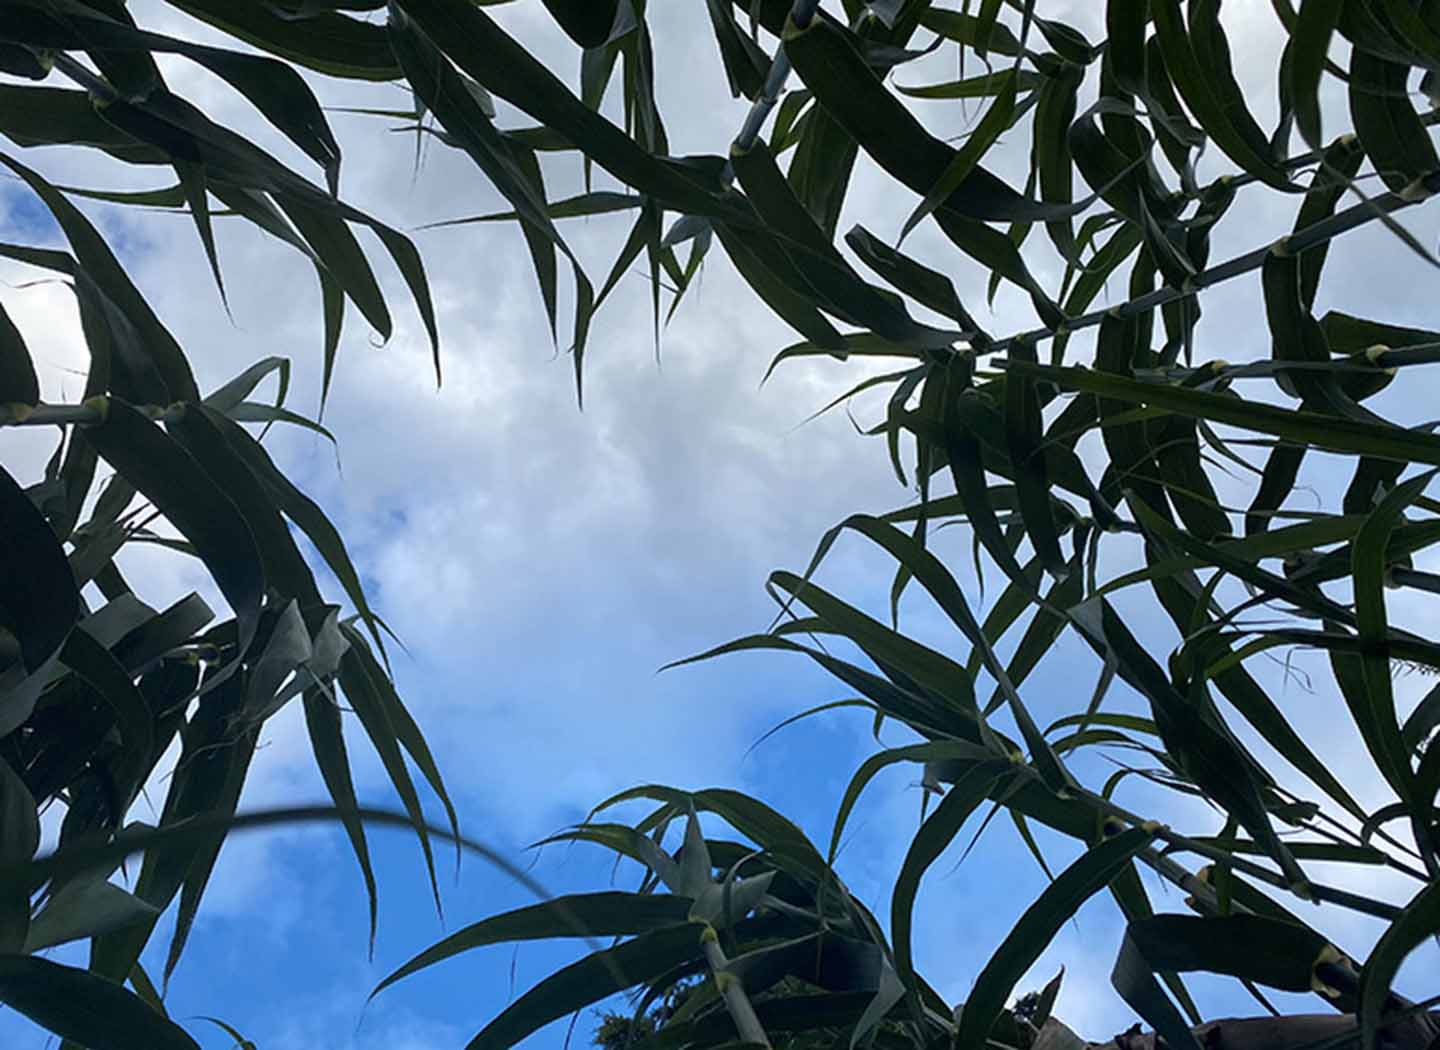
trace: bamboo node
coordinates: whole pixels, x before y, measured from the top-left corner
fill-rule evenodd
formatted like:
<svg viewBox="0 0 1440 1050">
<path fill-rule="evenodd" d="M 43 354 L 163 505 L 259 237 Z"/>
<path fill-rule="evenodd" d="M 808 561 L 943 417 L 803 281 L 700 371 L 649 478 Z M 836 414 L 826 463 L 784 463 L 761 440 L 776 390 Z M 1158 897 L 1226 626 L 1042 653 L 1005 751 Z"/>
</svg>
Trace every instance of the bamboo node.
<svg viewBox="0 0 1440 1050">
<path fill-rule="evenodd" d="M 23 423 L 33 414 L 34 406 L 21 402 L 13 402 L 0 405 L 0 425 L 17 425 Z"/>
<path fill-rule="evenodd" d="M 813 18 L 805 25 L 799 25 L 793 20 L 793 11 L 787 16 L 781 35 L 782 42 L 793 39 L 808 32 L 818 24 L 819 19 Z"/>
<path fill-rule="evenodd" d="M 103 423 L 107 421 L 110 402 L 108 395 L 98 395 L 82 402 L 82 406 L 97 413 L 99 417 L 98 423 Z"/>
<path fill-rule="evenodd" d="M 1433 191 L 1428 187 L 1426 178 L 1418 178 L 1397 192 L 1397 196 L 1402 200 L 1408 203 L 1416 203 L 1426 200 L 1433 195 Z"/>
</svg>

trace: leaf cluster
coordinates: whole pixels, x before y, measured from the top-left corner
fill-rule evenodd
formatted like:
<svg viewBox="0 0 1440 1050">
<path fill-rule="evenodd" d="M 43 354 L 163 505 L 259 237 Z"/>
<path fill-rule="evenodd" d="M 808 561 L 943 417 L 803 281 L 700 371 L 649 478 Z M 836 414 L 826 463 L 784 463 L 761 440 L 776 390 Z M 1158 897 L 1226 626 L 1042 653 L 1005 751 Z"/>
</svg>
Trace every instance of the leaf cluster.
<svg viewBox="0 0 1440 1050">
<path fill-rule="evenodd" d="M 1046 1025 L 1053 989 L 1018 1013 L 1005 1009 L 1018 982 L 1084 900 L 1107 890 L 1128 922 L 1112 984 L 1174 1050 L 1198 1046 L 1186 971 L 1229 974 L 1250 990 L 1312 991 L 1358 1020 L 1357 1039 L 1426 1046 L 1435 1018 L 1391 990 L 1402 959 L 1440 927 L 1440 750 L 1423 746 L 1440 722 L 1440 692 L 1402 713 L 1392 679 L 1395 666 L 1440 667 L 1435 641 L 1396 623 L 1386 593 L 1434 594 L 1440 581 L 1418 567 L 1440 536 L 1428 488 L 1440 459 L 1434 428 L 1387 419 L 1382 392 L 1440 359 L 1440 334 L 1335 309 L 1319 312 L 1322 272 L 1353 230 L 1380 223 L 1418 274 L 1436 260 L 1401 222 L 1440 191 L 1440 157 L 1410 82 L 1432 95 L 1440 65 L 1440 7 L 1408 0 L 1276 0 L 1278 121 L 1261 126 L 1218 0 L 1109 0 L 1099 41 L 1030 0 L 707 1 L 706 14 L 731 92 L 752 104 L 735 140 L 712 155 L 671 156 L 645 0 L 544 0 L 580 54 L 576 92 L 477 0 L 270 0 L 254 4 L 170 0 L 248 46 L 230 53 L 153 35 L 106 0 L 6 0 L 0 132 L 21 146 L 78 145 L 174 171 L 176 184 L 151 195 L 100 198 L 183 209 L 192 217 L 219 282 L 209 198 L 312 258 L 325 296 L 327 383 L 346 298 L 383 336 L 391 318 L 351 226 L 369 227 L 398 266 L 434 338 L 423 271 L 410 241 L 337 197 L 338 146 L 298 67 L 334 77 L 403 82 L 414 107 L 385 114 L 467 156 L 511 207 L 455 222 L 517 221 L 554 331 L 561 259 L 571 272 L 577 391 L 593 315 L 644 252 L 656 333 L 717 243 L 756 296 L 801 339 L 773 359 L 879 357 L 900 369 L 854 388 L 889 390 L 875 434 L 918 501 L 887 515 L 853 515 L 825 536 L 805 573 L 774 572 L 777 627 L 701 655 L 765 649 L 806 656 L 844 683 L 858 705 L 901 733 L 854 774 L 825 852 L 766 804 L 735 792 L 642 787 L 601 805 L 646 798 L 656 805 L 636 826 L 590 821 L 558 837 L 596 843 L 645 868 L 638 893 L 582 894 L 480 921 L 420 954 L 380 987 L 473 947 L 584 930 L 620 940 L 551 975 L 488 1023 L 470 1045 L 502 1047 L 620 990 L 639 989 L 641 1013 L 680 986 L 703 983 L 638 1046 L 766 1045 L 774 1033 L 833 1032 L 846 1044 L 1028 1048 Z M 181 353 L 70 197 L 7 157 L 64 228 L 71 253 L 6 245 L 6 254 L 66 274 L 87 320 L 94 419 L 46 415 L 14 325 L 0 327 L 9 419 L 71 427 L 41 498 L 14 485 L 5 510 L 30 545 L 13 578 L 67 580 L 67 588 L 15 586 L 6 620 L 21 686 L 55 659 L 94 693 L 105 739 L 159 739 L 139 676 L 110 645 L 83 642 L 73 537 L 97 456 L 179 528 L 236 611 L 204 637 L 205 669 L 175 697 L 206 689 L 232 706 L 199 703 L 195 771 L 213 770 L 211 745 L 232 747 L 236 713 L 268 713 L 300 650 L 344 652 L 333 672 L 419 823 L 405 752 L 443 789 L 362 630 L 334 619 L 280 539 L 290 522 L 316 540 L 377 647 L 378 625 L 314 507 L 283 484 L 240 424 L 241 402 L 202 402 Z M 913 967 L 913 906 L 923 876 L 978 811 L 1004 812 L 1043 865 L 1038 828 L 1082 849 L 1017 921 L 957 1009 Z M 884 925 L 849 894 L 833 867 L 847 816 L 871 778 L 894 763 L 915 766 L 938 801 L 909 844 Z M 1317 751 L 1314 731 L 1278 700 L 1263 667 L 1277 653 L 1318 658 L 1388 799 L 1371 809 Z M 167 89 L 152 55 L 173 52 L 222 76 L 322 170 L 324 187 L 296 174 Z M 896 564 L 889 623 L 828 591 L 814 578 L 832 544 L 853 534 Z M 1238 362 L 1203 357 L 1208 289 L 1249 280 L 1263 298 L 1258 355 Z M 1027 681 L 1065 637 L 1095 654 L 1095 686 L 1076 709 L 1043 711 Z M 559 228 L 562 219 L 625 210 L 637 216 L 598 292 Z M 917 202 L 894 238 L 840 221 L 862 163 Z M 1212 234 L 1252 196 L 1295 215 L 1289 235 L 1215 261 Z M 977 566 L 1000 571 L 1005 589 L 979 611 L 931 539 L 950 523 L 969 527 Z M 1330 943 L 1290 898 L 1374 915 L 1386 929 L 1364 960 Z M 1119 802 L 1140 787 L 1205 799 L 1223 825 L 1177 831 Z M 1033 326 L 998 336 L 979 325 L 963 269 L 1029 304 Z M 915 583 L 954 627 L 964 662 L 900 630 L 899 601 Z M 1408 900 L 1382 900 L 1315 877 L 1316 862 L 1390 869 L 1417 884 Z M 977 101 L 985 111 L 959 148 L 925 125 L 923 104 Z M 222 804 L 248 759 L 242 742 L 232 760 L 166 815 Z M 162 481 L 192 464 L 225 501 L 193 513 Z M 586 192 L 552 201 L 543 169 L 572 153 L 583 163 Z M 1184 889 L 1191 914 L 1155 914 L 1139 866 Z M 5 756 L 27 792 L 17 811 L 72 790 L 70 778 L 42 790 L 24 780 L 40 757 Z M 155 860 L 151 881 L 181 896 L 197 868 Z M 1001 151 L 1018 138 L 1030 145 L 1023 185 L 999 175 Z M 911 79 L 936 52 L 956 57 L 959 77 L 926 85 Z M 943 262 L 901 250 L 922 225 L 944 238 Z M 1346 481 L 1301 509 L 1305 466 Z M 705 838 L 697 812 L 727 822 L 746 842 Z M 315 698 L 310 732 L 338 740 L 327 704 Z M 327 781 L 344 809 L 347 785 L 331 756 Z M 124 528 L 120 488 L 99 523 Z M 1107 779 L 1081 757 L 1099 752 L 1119 763 Z M 1346 112 L 1320 105 L 1333 81 Z M 95 754 L 65 739 L 63 757 Z M 1000 642 L 1025 621 L 1009 657 Z M 624 119 L 604 113 L 618 90 Z"/>
</svg>

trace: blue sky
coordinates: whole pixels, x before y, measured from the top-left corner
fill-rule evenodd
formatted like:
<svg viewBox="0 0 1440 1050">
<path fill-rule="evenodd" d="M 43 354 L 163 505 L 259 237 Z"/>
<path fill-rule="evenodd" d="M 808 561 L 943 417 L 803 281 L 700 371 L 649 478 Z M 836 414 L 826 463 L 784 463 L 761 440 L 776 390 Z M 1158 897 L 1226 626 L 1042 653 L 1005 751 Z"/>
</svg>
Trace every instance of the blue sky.
<svg viewBox="0 0 1440 1050">
<path fill-rule="evenodd" d="M 628 280 L 600 318 L 587 363 L 587 410 L 576 411 L 570 361 L 553 353 L 517 231 L 488 224 L 420 234 L 441 314 L 446 384 L 436 393 L 422 334 L 396 276 L 377 262 L 399 326 L 388 348 L 375 351 L 359 317 L 350 316 L 326 421 L 338 436 L 343 475 L 323 441 L 278 431 L 271 446 L 343 528 L 376 603 L 411 649 L 395 665 L 402 693 L 423 722 L 470 833 L 521 858 L 524 845 L 580 819 L 594 801 L 639 782 L 738 787 L 769 801 L 823 843 L 847 777 L 874 746 L 866 716 L 839 711 L 786 730 L 746 757 L 748 745 L 780 718 L 846 694 L 842 685 L 793 658 L 745 655 L 656 675 L 659 665 L 767 626 L 773 609 L 761 586 L 772 568 L 802 569 L 822 531 L 854 510 L 885 511 L 908 502 L 877 441 L 860 438 L 842 410 L 797 429 L 806 415 L 864 375 L 854 363 L 788 367 L 757 390 L 770 354 L 795 338 L 764 312 L 715 251 L 701 284 L 667 333 L 661 366 L 653 361 L 644 281 Z M 434 1050 L 465 1042 L 517 992 L 574 954 L 574 946 L 486 949 L 409 980 L 361 1010 L 378 978 L 448 930 L 530 900 L 506 878 L 467 858 L 458 884 L 445 871 L 446 927 L 437 924 L 413 840 L 392 831 L 374 836 L 383 897 L 376 960 L 367 962 L 364 898 L 353 860 L 339 837 L 314 828 L 237 840 L 228 847 L 169 999 L 175 1017 L 220 1016 L 267 1050 L 317 1047 Z M 308 264 L 286 249 L 227 223 L 220 237 L 235 323 L 225 320 L 187 219 L 89 208 L 124 251 L 145 292 L 188 349 L 207 390 L 266 353 L 295 358 L 294 407 L 311 410 L 318 400 L 320 309 Z M 919 964 L 955 1003 L 1045 879 L 1003 819 L 958 870 L 959 845 L 934 866 L 920 897 Z M 368 119 L 337 115 L 347 197 L 400 227 L 499 209 L 499 200 L 464 159 L 435 149 L 412 180 L 409 145 Z M 718 150 L 740 123 L 697 12 L 675 9 L 658 17 L 659 57 L 676 152 Z M 1085 1037 L 1102 1040 L 1132 1020 L 1107 983 L 1121 928 L 1113 907 L 1097 899 L 1057 939 L 1026 988 L 1068 967 L 1058 1014 Z M 876 780 L 854 818 L 840 870 L 855 891 L 880 913 L 920 812 L 915 771 L 899 769 Z M 32 275 L 7 267 L 0 295 L 31 340 L 51 400 L 77 394 L 85 358 L 67 292 L 56 286 L 16 287 Z M 1350 309 L 1429 325 L 1404 257 L 1383 234 L 1365 233 L 1353 256 L 1337 254 L 1322 294 Z M 296 711 L 273 721 L 246 795 L 251 807 L 324 797 Z M 1211 293 L 1200 354 L 1236 360 L 1269 352 L 1254 319 L 1258 281 Z M 1355 760 L 1339 702 L 1322 678 L 1313 697 L 1276 677 L 1277 696 L 1305 722 L 1321 754 L 1371 791 L 1374 776 Z M 1042 721 L 1080 708 L 1097 673 L 1092 656 L 1070 640 L 1046 660 L 1025 691 Z M 855 540 L 838 545 L 821 577 L 831 590 L 880 613 L 892 568 Z M 1257 99 L 1269 98 L 1273 18 L 1259 1 L 1228 4 L 1241 69 L 1253 61 Z M 589 847 L 545 850 L 533 873 L 557 893 L 608 886 L 610 859 Z M 166 175 L 52 153 L 25 158 L 57 181 L 117 188 L 162 185 Z M 207 582 L 186 562 L 139 549 L 126 554 L 127 572 L 157 605 Z M 862 167 L 848 218 L 894 233 L 914 201 Z M 1220 226 L 1216 258 L 1277 236 L 1291 219 L 1290 203 L 1274 213 L 1255 206 Z M 626 228 L 622 217 L 566 226 L 593 277 L 603 274 Z M 228 91 L 182 64 L 174 80 L 216 116 L 249 121 Z M 906 628 L 962 656 L 966 650 L 917 595 L 902 610 Z M 520 33 L 570 66 L 534 3 L 500 10 Z M 33 433 L 6 435 L 6 466 L 36 472 L 50 440 Z M 934 540 L 977 599 L 964 530 L 951 529 Z M 1150 813 L 1208 831 L 1216 822 L 1169 799 L 1137 794 Z M 1203 1003 L 1218 1015 L 1255 1009 L 1236 989 L 1196 981 Z M 389 803 L 382 773 L 360 740 L 352 748 L 365 795 Z M 1377 932 L 1367 923 L 1325 916 L 1341 946 L 1363 953 Z M 1028 305 L 1004 290 L 994 303 L 994 330 L 1027 325 Z M 5 238 L 34 230 L 34 211 L 6 188 Z M 0 1013 L 0 1046 L 41 1046 L 44 1036 Z M 138 18 L 158 28 L 193 28 L 156 4 L 133 4 Z M 922 226 L 906 247 L 954 267 L 938 239 Z M 326 101 L 392 100 L 394 88 L 364 93 L 322 83 Z M 983 303 L 983 275 L 955 270 L 965 300 Z M 906 84 L 954 74 L 933 65 L 905 67 Z M 1384 408 L 1413 419 L 1423 409 L 1397 391 Z M 1074 856 L 1074 846 L 1041 837 L 1053 866 Z M 927 107 L 925 119 L 962 128 L 957 109 Z M 198 1023 L 191 1027 L 207 1048 L 226 1046 L 225 1036 Z M 1427 608 L 1397 598 L 1395 615 L 1423 621 Z M 526 1045 L 560 1047 L 563 1023 Z M 1308 480 L 1328 487 L 1324 457 L 1316 457 Z M 856 419 L 872 422 L 879 402 L 860 399 Z M 247 124 L 282 156 L 291 153 L 262 127 Z M 1011 146 L 1001 164 L 1022 171 L 1023 151 Z M 1425 215 L 1416 232 L 1433 243 L 1436 220 Z M 553 196 L 577 179 L 558 168 Z M 574 1036 L 584 1046 L 593 1019 L 585 1016 Z M 1410 703 L 1424 683 L 1401 681 Z"/>
</svg>

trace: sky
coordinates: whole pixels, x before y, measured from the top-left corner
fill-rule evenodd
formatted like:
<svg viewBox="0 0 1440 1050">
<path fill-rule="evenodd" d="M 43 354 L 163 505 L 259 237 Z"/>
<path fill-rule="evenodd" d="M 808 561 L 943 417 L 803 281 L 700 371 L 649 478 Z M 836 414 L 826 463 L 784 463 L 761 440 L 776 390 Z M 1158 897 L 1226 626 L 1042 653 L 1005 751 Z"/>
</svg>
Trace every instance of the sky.
<svg viewBox="0 0 1440 1050">
<path fill-rule="evenodd" d="M 875 747 L 867 715 L 844 711 L 813 717 L 748 751 L 765 729 L 802 709 L 846 696 L 843 685 L 794 659 L 752 653 L 657 674 L 659 666 L 769 625 L 774 609 L 762 586 L 772 568 L 802 569 L 823 531 L 854 511 L 883 512 L 910 502 L 877 440 L 858 435 L 881 407 L 873 397 L 805 423 L 808 415 L 867 374 L 859 362 L 786 365 L 761 386 L 772 353 L 796 339 L 755 300 L 717 250 L 654 354 L 644 278 L 628 277 L 598 319 L 586 363 L 586 408 L 577 409 L 571 360 L 552 345 L 518 231 L 492 223 L 418 232 L 441 319 L 444 383 L 437 391 L 423 332 L 397 276 L 374 254 L 398 328 L 383 349 L 351 311 L 325 418 L 339 446 L 279 427 L 266 442 L 293 478 L 324 505 L 347 539 L 373 602 L 407 645 L 394 666 L 401 692 L 425 729 L 469 833 L 522 861 L 555 893 L 608 887 L 610 858 L 589 846 L 524 853 L 526 845 L 581 819 L 598 800 L 637 783 L 736 787 L 769 801 L 823 844 L 849 774 Z M 576 945 L 487 948 L 411 979 L 364 1004 L 377 980 L 448 930 L 531 900 L 503 875 L 467 858 L 458 879 L 444 874 L 445 924 L 435 916 L 413 838 L 375 832 L 382 915 L 374 960 L 367 959 L 364 894 L 348 847 L 331 831 L 311 828 L 238 838 L 227 846 L 167 1002 L 208 1049 L 229 1041 L 197 1016 L 222 1017 L 265 1050 L 319 1047 L 431 1050 L 462 1045 L 514 995 L 575 954 Z M 239 224 L 223 223 L 219 242 L 233 321 L 223 311 L 188 219 L 86 205 L 211 390 L 264 354 L 294 359 L 291 407 L 312 413 L 318 404 L 321 339 L 318 291 L 306 261 Z M 960 842 L 933 867 L 918 901 L 917 963 L 943 995 L 955 1003 L 1046 879 L 1004 820 L 959 867 Z M 344 151 L 342 195 L 400 229 L 502 209 L 504 203 L 463 156 L 431 147 L 415 172 L 411 141 L 372 118 L 332 114 Z M 728 96 L 705 18 L 696 5 L 656 4 L 653 19 L 660 91 L 675 153 L 720 151 L 745 112 Z M 1062 932 L 1017 991 L 1035 987 L 1066 966 L 1057 1015 L 1089 1039 L 1105 1039 L 1134 1020 L 1107 983 L 1122 925 L 1109 901 L 1096 899 Z M 1321 303 L 1415 325 L 1437 325 L 1424 271 L 1384 233 L 1362 230 L 1330 257 Z M 920 813 L 916 770 L 896 768 L 873 783 L 852 820 L 839 870 L 854 892 L 880 914 Z M 76 400 L 86 360 L 69 292 L 9 264 L 0 268 L 0 296 L 31 344 L 48 401 Z M 1273 667 L 1261 672 L 1321 755 L 1373 806 L 1385 795 L 1356 749 L 1339 700 L 1319 665 L 1311 693 Z M 246 808 L 323 799 L 298 711 L 290 708 L 269 723 L 244 799 Z M 1268 355 L 1255 278 L 1207 292 L 1198 354 L 1235 360 Z M 1236 61 L 1263 124 L 1273 121 L 1274 16 L 1260 0 L 1226 4 Z M 1067 638 L 1024 687 L 1043 721 L 1081 708 L 1097 673 L 1090 653 Z M 883 616 L 893 566 L 854 540 L 839 543 L 820 577 L 831 591 Z M 268 149 L 309 171 L 226 87 L 184 62 L 168 62 L 171 83 L 217 119 L 239 121 Z M 892 241 L 915 201 L 862 161 L 841 228 L 858 221 Z M 163 185 L 166 175 L 51 150 L 23 157 L 56 182 L 114 189 Z M 1295 203 L 1247 196 L 1218 230 L 1212 258 L 1224 258 L 1284 233 Z M 209 584 L 182 559 L 141 547 L 122 553 L 122 567 L 153 605 Z M 575 60 L 536 3 L 491 10 L 573 82 Z M 602 278 L 627 229 L 624 215 L 565 224 L 592 278 Z M 924 225 L 905 244 L 953 273 L 966 303 L 984 304 L 984 274 L 955 260 Z M 10 430 L 3 439 L 6 468 L 33 481 L 50 450 L 50 435 Z M 901 608 L 905 629 L 952 654 L 968 650 L 913 592 Z M 37 209 L 5 184 L 0 238 L 50 236 Z M 1314 921 L 1361 958 L 1378 933 L 1374 924 L 1323 908 Z M 362 88 L 314 78 L 328 105 L 404 103 L 396 87 Z M 209 32 L 152 0 L 130 5 L 142 25 L 207 40 Z M 1168 796 L 1134 795 L 1154 816 L 1210 831 L 1218 822 Z M 948 529 L 933 542 L 978 602 L 964 529 Z M 1196 996 L 1217 1017 L 1256 1009 L 1235 988 L 1200 979 Z M 360 739 L 350 748 L 364 796 L 391 804 L 383 773 Z M 1034 325 L 1027 303 L 1002 290 L 986 325 L 998 333 Z M 1425 419 L 1425 401 L 1412 386 L 1385 394 L 1375 407 L 1409 423 Z M 958 135 L 976 112 L 952 102 L 918 110 L 931 127 Z M 0 1013 L 0 1045 L 40 1047 L 46 1037 L 10 1013 Z M 954 77 L 944 57 L 902 67 L 895 80 L 909 85 Z M 1051 3 L 1044 10 L 1100 36 L 1090 5 Z M 1391 597 L 1395 620 L 1423 625 L 1429 607 L 1403 593 Z M 1023 135 L 997 155 L 1000 173 L 1023 182 Z M 1314 456 L 1304 481 L 1333 492 L 1326 456 Z M 1040 835 L 1052 867 L 1074 858 L 1075 846 Z M 578 184 L 575 162 L 553 169 L 552 197 Z M 566 1042 L 564 1021 L 525 1044 L 548 1050 Z M 1411 886 L 1378 876 L 1370 888 L 1403 901 Z M 1421 210 L 1410 225 L 1433 246 L 1436 214 Z M 1429 684 L 1413 676 L 1396 685 L 1411 705 Z M 1408 981 L 1436 960 L 1430 949 L 1411 958 Z M 1040 280 L 1054 286 L 1059 267 L 1036 256 Z M 1150 882 L 1156 901 L 1183 911 L 1179 897 Z M 594 1017 L 578 1020 L 571 1045 L 586 1045 Z M 1117 686 L 1114 704 L 1137 703 Z"/>
</svg>

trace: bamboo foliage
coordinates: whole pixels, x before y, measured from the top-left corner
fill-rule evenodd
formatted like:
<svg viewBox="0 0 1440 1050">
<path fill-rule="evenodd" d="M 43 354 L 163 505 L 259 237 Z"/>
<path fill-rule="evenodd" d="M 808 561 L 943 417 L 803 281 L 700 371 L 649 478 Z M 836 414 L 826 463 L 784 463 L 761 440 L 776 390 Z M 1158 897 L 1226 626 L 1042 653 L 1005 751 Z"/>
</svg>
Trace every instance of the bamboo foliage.
<svg viewBox="0 0 1440 1050">
<path fill-rule="evenodd" d="M 1054 1035 L 1048 1006 L 1007 1009 L 1017 982 L 1079 905 L 1106 889 L 1129 923 L 1112 979 L 1123 1000 L 1173 1049 L 1211 1039 L 1180 975 L 1197 970 L 1318 997 L 1356 1020 L 1324 1039 L 1425 1049 L 1440 1023 L 1390 987 L 1404 957 L 1438 929 L 1440 692 L 1402 711 L 1391 680 L 1397 666 L 1440 669 L 1436 641 L 1393 622 L 1386 594 L 1440 590 L 1419 564 L 1440 537 L 1429 489 L 1440 454 L 1433 428 L 1393 421 L 1365 402 L 1440 359 L 1440 334 L 1316 306 L 1325 263 L 1343 256 L 1349 232 L 1379 223 L 1419 285 L 1437 260 L 1406 225 L 1440 189 L 1433 111 L 1422 108 L 1440 73 L 1440 8 L 1412 0 L 1276 0 L 1285 52 L 1274 57 L 1279 122 L 1263 127 L 1237 70 L 1219 0 L 1108 0 L 1097 40 L 1030 0 L 710 1 L 692 17 L 713 36 L 729 90 L 752 105 L 734 140 L 703 156 L 671 156 L 645 0 L 544 0 L 579 59 L 576 91 L 476 0 L 169 1 L 236 40 L 230 51 L 144 31 L 111 1 L 4 0 L 0 131 L 20 148 L 70 144 L 174 171 L 171 187 L 118 200 L 188 212 L 218 281 L 210 198 L 311 258 L 325 294 L 327 389 L 346 298 L 382 336 L 392 317 L 352 226 L 374 230 L 437 340 L 423 268 L 411 240 L 336 196 L 340 148 L 300 68 L 332 77 L 403 82 L 415 106 L 391 114 L 469 157 L 510 209 L 453 222 L 517 221 L 554 331 L 564 259 L 578 394 L 593 317 L 642 253 L 658 330 L 716 243 L 758 298 L 800 337 L 771 363 L 815 356 L 892 358 L 888 411 L 874 430 L 921 500 L 886 516 L 854 515 L 825 536 L 806 571 L 772 574 L 778 626 L 694 658 L 761 649 L 807 655 L 909 738 L 866 761 L 846 793 L 828 853 L 758 798 L 643 786 L 598 806 L 649 798 L 656 806 L 634 827 L 592 819 L 557 838 L 597 843 L 647 869 L 639 893 L 579 895 L 477 922 L 418 955 L 380 987 L 475 947 L 584 929 L 621 940 L 548 977 L 488 1022 L 469 1045 L 499 1048 L 618 991 L 638 989 L 642 1010 L 693 978 L 700 987 L 643 1045 L 693 1048 L 743 1044 L 1029 1047 Z M 103 753 L 131 794 L 175 732 L 197 757 L 166 802 L 166 823 L 234 806 L 257 719 L 274 713 L 293 668 L 318 664 L 303 700 L 317 756 L 374 892 L 328 684 L 349 697 L 416 827 L 424 828 L 404 752 L 443 798 L 443 785 L 384 672 L 380 630 L 337 535 L 240 424 L 294 416 L 249 399 L 271 362 L 202 400 L 182 352 L 65 191 L 3 155 L 64 229 L 70 252 L 0 245 L 7 256 L 62 272 L 75 288 L 94 362 L 83 406 L 41 405 L 22 335 L 0 315 L 0 398 L 9 424 L 60 424 L 69 437 L 39 490 L 9 484 L 4 511 L 16 554 L 11 587 L 7 813 L 81 792 Z M 990 956 L 965 1004 L 946 1003 L 914 968 L 914 900 L 927 870 L 976 812 L 1005 808 L 1029 843 L 1036 823 L 1082 847 Z M 193 602 L 158 615 L 152 644 L 97 638 L 74 586 L 95 579 L 113 606 L 127 597 L 102 544 L 130 538 L 139 495 L 180 529 L 237 614 L 207 633 Z M 876 771 L 911 764 L 941 799 L 913 836 L 884 925 L 849 894 L 832 865 L 848 813 Z M 1319 654 L 1388 799 L 1372 811 L 1337 777 L 1255 668 L 1278 650 Z M 815 577 L 832 543 L 853 532 L 896 563 L 895 591 L 921 588 L 973 654 L 963 663 L 826 589 Z M 174 53 L 223 77 L 316 165 L 324 185 L 289 169 L 168 90 L 152 55 Z M 1205 345 L 1201 316 L 1210 288 L 1249 281 L 1262 298 L 1262 356 L 1226 362 Z M 5 933 L 14 956 L 0 996 L 39 1018 L 62 980 L 24 951 L 34 888 L 9 884 Z M 193 916 L 215 844 L 176 857 L 149 850 L 135 901 Z M 1059 717 L 1025 683 L 1065 635 L 1094 652 L 1097 688 Z M 609 277 L 596 288 L 561 231 L 563 219 L 618 211 L 636 213 Z M 875 166 L 913 206 L 895 231 L 838 228 L 855 169 Z M 980 610 L 927 537 L 946 522 L 964 522 L 1005 589 Z M 1216 260 L 1213 230 L 1254 196 L 1295 216 L 1289 235 Z M 987 333 L 956 274 L 968 269 L 1019 291 L 1035 316 L 1024 331 Z M 1159 796 L 1117 801 L 1128 775 L 1214 804 L 1224 827 L 1176 829 L 1148 818 Z M 96 938 L 93 967 L 63 981 L 125 980 L 154 919 L 149 913 Z M 1302 901 L 1379 917 L 1387 930 L 1364 959 L 1311 928 Z M 1409 899 L 1376 899 L 1314 874 L 1315 861 L 1387 868 L 1413 880 Z M 284 523 L 306 532 L 344 585 L 356 620 L 321 602 Z M 984 107 L 958 147 L 928 128 L 912 98 Z M 586 192 L 550 200 L 542 167 L 573 153 L 585 162 Z M 1302 465 L 1319 457 L 1348 483 L 1297 510 Z M 1155 914 L 1138 866 L 1184 889 L 1191 914 Z M 78 835 L 113 836 L 125 807 L 70 804 Z M 1145 762 L 1099 784 L 1075 756 L 1099 749 Z M 954 80 L 917 85 L 904 67 L 938 51 L 958 58 Z M 943 267 L 906 251 L 907 233 L 935 228 L 951 250 Z M 43 721 L 60 704 L 94 712 L 83 741 Z M 1117 607 L 1144 601 L 1175 633 L 1162 644 Z M 999 149 L 1029 143 L 1024 184 L 997 175 Z M 82 527 L 97 456 L 119 472 Z M 1265 1033 L 1296 1048 L 1315 1039 L 1311 1018 Z M 1267 769 L 1232 727 L 1242 724 L 1288 767 Z M 3 843 L 17 872 L 36 847 L 28 830 Z M 704 838 L 697 817 L 708 811 L 746 841 Z M 1114 709 L 1115 679 L 1143 699 L 1144 713 Z M 1232 506 L 1228 468 L 1245 470 L 1244 506 Z M 864 662 L 834 656 L 825 635 L 850 641 Z M 1018 648 L 1002 660 L 999 639 L 1025 620 Z M 623 121 L 604 115 L 611 89 L 623 96 Z M 528 120 L 502 127 L 496 98 Z M 1336 88 L 1345 111 L 1320 104 Z"/>
</svg>

